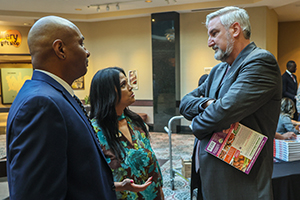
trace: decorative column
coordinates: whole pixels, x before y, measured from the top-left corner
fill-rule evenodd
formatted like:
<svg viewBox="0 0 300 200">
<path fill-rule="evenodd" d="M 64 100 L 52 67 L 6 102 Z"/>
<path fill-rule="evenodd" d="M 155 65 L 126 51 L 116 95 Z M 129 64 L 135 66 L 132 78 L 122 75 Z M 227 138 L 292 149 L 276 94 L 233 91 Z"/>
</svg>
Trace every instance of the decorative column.
<svg viewBox="0 0 300 200">
<path fill-rule="evenodd" d="M 167 126 L 170 118 L 179 114 L 178 107 L 178 103 L 180 99 L 180 48 L 179 25 L 179 13 L 175 12 L 168 12 L 166 13 L 157 13 L 151 15 L 152 25 L 152 42 L 153 76 L 153 104 L 154 122 L 153 131 L 164 132 L 164 126 Z M 175 131 L 176 126 L 179 122 L 174 123 L 172 131 Z"/>
</svg>

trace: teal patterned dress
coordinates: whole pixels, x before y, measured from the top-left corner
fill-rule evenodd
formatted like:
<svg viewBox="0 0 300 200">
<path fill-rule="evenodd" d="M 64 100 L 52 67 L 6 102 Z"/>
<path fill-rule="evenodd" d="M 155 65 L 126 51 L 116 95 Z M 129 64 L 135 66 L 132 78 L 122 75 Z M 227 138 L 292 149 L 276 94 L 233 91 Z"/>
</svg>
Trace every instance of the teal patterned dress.
<svg viewBox="0 0 300 200">
<path fill-rule="evenodd" d="M 163 199 L 161 194 L 163 181 L 162 180 L 162 175 L 160 170 L 159 165 L 154 152 L 151 147 L 149 139 L 144 132 L 141 127 L 137 126 L 130 118 L 126 116 L 127 124 L 131 134 L 132 140 L 132 144 L 128 141 L 126 137 L 121 134 L 120 132 L 118 136 L 126 153 L 125 159 L 122 152 L 122 160 L 118 161 L 112 151 L 107 142 L 106 138 L 103 134 L 101 127 L 99 127 L 95 119 L 92 119 L 92 123 L 100 141 L 101 147 L 108 163 L 112 170 L 115 182 L 122 182 L 126 178 L 133 179 L 136 184 L 144 184 L 148 178 L 152 176 L 152 184 L 148 186 L 146 190 L 137 193 L 129 191 L 117 191 L 117 199 L 136 200 L 144 199 L 147 200 L 159 200 Z M 125 116 L 122 114 L 123 118 Z"/>
</svg>

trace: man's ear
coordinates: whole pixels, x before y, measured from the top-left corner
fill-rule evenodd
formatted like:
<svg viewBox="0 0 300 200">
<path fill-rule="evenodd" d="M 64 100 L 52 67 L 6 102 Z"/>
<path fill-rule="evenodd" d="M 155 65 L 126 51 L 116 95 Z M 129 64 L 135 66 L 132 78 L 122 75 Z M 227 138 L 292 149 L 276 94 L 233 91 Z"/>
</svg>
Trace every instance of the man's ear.
<svg viewBox="0 0 300 200">
<path fill-rule="evenodd" d="M 232 33 L 233 37 L 237 37 L 242 33 L 242 29 L 239 23 L 238 22 L 234 22 L 231 26 L 232 30 Z"/>
<path fill-rule="evenodd" d="M 53 42 L 52 47 L 53 48 L 56 55 L 61 59 L 65 59 L 66 57 L 64 49 L 64 47 L 65 49 L 64 44 L 61 39 L 57 39 Z"/>
</svg>

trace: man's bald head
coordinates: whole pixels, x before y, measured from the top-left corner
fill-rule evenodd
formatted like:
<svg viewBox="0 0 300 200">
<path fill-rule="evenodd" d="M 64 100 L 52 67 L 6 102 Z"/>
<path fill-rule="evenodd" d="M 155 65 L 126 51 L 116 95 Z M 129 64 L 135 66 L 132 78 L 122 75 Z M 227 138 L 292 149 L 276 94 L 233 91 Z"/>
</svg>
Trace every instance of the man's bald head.
<svg viewBox="0 0 300 200">
<path fill-rule="evenodd" d="M 63 18 L 55 16 L 48 16 L 40 19 L 33 25 L 29 32 L 28 37 L 28 44 L 31 56 L 32 56 L 32 63 L 34 68 L 43 67 L 43 64 L 54 55 L 53 46 L 52 48 L 53 43 L 56 39 L 60 39 L 63 41 L 69 40 L 70 36 L 79 31 L 77 27 L 71 22 Z"/>
<path fill-rule="evenodd" d="M 70 86 L 74 80 L 84 75 L 87 71 L 89 52 L 85 47 L 83 42 L 84 38 L 77 26 L 66 19 L 54 16 L 48 16 L 40 19 L 33 25 L 28 35 L 28 44 L 32 59 L 32 64 L 34 69 L 39 69 L 44 70 L 56 75 L 66 81 Z"/>
</svg>

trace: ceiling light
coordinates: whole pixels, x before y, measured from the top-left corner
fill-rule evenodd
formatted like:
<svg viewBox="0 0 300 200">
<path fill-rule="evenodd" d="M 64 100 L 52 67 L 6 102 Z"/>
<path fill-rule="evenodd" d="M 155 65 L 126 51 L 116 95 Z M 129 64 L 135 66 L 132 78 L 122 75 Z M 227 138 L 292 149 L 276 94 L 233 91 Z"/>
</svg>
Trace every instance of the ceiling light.
<svg viewBox="0 0 300 200">
<path fill-rule="evenodd" d="M 83 9 L 78 8 L 74 9 L 77 11 L 81 11 Z"/>
<path fill-rule="evenodd" d="M 115 1 L 117 2 L 112 2 L 101 4 L 92 4 L 87 6 L 88 8 L 95 7 L 97 12 L 100 12 L 100 7 L 105 7 L 106 9 L 106 11 L 110 11 L 110 6 L 114 5 L 116 6 L 116 10 L 120 10 L 121 8 L 120 4 L 128 3 L 133 2 L 143 1 L 147 3 L 151 3 L 153 1 L 151 0 L 125 0 L 121 2 Z M 164 0 L 167 1 L 169 3 L 170 0 Z M 110 0 L 112 1 L 114 0 Z M 114 12 L 114 9 L 113 10 Z"/>
</svg>

